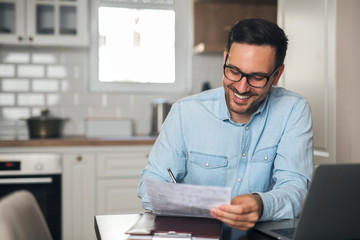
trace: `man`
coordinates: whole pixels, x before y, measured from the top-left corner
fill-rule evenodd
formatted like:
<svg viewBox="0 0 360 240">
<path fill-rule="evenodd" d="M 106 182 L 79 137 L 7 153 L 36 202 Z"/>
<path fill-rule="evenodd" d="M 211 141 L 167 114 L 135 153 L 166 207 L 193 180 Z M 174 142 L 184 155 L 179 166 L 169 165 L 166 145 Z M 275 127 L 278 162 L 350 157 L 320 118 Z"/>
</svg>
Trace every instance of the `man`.
<svg viewBox="0 0 360 240">
<path fill-rule="evenodd" d="M 257 221 L 293 218 L 299 215 L 309 185 L 313 168 L 312 158 L 313 144 L 312 119 L 308 102 L 300 95 L 275 86 L 284 70 L 284 61 L 288 40 L 283 31 L 277 25 L 263 19 L 247 19 L 239 22 L 232 27 L 224 54 L 223 77 L 223 87 L 207 91 L 179 100 L 174 104 L 163 125 L 162 130 L 150 154 L 148 164 L 141 174 L 141 180 L 138 191 L 145 209 L 150 209 L 143 182 L 145 178 L 171 182 L 171 179 L 166 169 L 170 167 L 179 183 L 203 185 L 226 186 L 232 188 L 232 200 L 230 205 L 225 204 L 211 209 L 210 214 L 234 229 L 247 230 L 255 225 Z"/>
</svg>

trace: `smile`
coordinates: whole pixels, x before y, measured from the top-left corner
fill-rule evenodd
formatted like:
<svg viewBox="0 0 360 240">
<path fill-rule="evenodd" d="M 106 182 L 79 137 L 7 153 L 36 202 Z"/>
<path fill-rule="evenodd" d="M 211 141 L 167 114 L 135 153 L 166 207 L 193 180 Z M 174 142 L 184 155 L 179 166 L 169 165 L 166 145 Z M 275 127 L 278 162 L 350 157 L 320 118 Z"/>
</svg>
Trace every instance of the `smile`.
<svg viewBox="0 0 360 240">
<path fill-rule="evenodd" d="M 234 93 L 237 98 L 242 99 L 247 99 L 251 96 L 246 95 L 248 96 L 243 96 L 236 93 Z"/>
</svg>

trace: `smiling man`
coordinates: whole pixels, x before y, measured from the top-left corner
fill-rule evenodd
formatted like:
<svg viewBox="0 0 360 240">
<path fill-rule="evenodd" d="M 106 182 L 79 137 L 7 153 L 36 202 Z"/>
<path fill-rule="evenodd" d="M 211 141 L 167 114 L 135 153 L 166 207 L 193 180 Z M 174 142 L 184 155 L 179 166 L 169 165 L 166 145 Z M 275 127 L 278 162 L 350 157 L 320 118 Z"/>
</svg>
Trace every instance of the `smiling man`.
<svg viewBox="0 0 360 240">
<path fill-rule="evenodd" d="M 150 154 L 148 164 L 141 174 L 141 180 L 138 191 L 145 209 L 150 209 L 149 203 L 143 182 L 145 178 L 172 182 L 166 168 L 171 168 L 179 184 L 184 183 L 202 185 L 226 186 L 232 188 L 232 202 L 215 207 L 210 210 L 212 216 L 224 222 L 225 229 L 223 239 L 233 239 L 255 225 L 257 221 L 291 218 L 298 216 L 309 186 L 313 168 L 312 158 L 313 144 L 312 119 L 309 105 L 305 98 L 300 95 L 276 86 L 284 70 L 284 62 L 288 40 L 282 29 L 275 24 L 261 19 L 247 19 L 239 22 L 233 26 L 229 34 L 227 46 L 224 53 L 223 78 L 223 87 L 207 91 L 179 100 L 174 104 L 163 125 L 162 130 Z"/>
</svg>

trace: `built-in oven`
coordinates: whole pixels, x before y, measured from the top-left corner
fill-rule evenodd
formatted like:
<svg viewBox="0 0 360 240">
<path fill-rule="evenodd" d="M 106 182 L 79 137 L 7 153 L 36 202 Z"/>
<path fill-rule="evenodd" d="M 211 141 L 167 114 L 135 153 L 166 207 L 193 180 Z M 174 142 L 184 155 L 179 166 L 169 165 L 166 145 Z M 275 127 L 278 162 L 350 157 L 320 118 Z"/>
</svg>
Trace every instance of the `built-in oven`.
<svg viewBox="0 0 360 240">
<path fill-rule="evenodd" d="M 9 193 L 22 189 L 32 192 L 37 200 L 47 222 L 54 240 L 61 240 L 61 211 L 62 207 L 61 200 L 61 175 L 62 171 L 61 162 L 61 154 L 33 153 L 10 154 L 0 154 L 0 198 Z"/>
</svg>

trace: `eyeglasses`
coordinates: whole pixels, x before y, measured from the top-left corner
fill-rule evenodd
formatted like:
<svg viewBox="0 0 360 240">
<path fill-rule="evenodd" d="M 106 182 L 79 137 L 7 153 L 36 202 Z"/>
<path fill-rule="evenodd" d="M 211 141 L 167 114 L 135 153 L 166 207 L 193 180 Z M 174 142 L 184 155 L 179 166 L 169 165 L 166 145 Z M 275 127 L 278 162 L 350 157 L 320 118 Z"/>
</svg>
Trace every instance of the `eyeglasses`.
<svg viewBox="0 0 360 240">
<path fill-rule="evenodd" d="M 239 82 L 244 77 L 246 77 L 247 81 L 248 84 L 253 87 L 258 88 L 264 88 L 267 84 L 270 78 L 279 70 L 280 66 L 275 69 L 272 73 L 268 75 L 262 74 L 248 74 L 244 73 L 238 68 L 234 66 L 228 65 L 226 64 L 228 57 L 228 55 L 226 55 L 225 62 L 223 66 L 223 72 L 225 77 L 229 80 L 233 82 Z"/>
</svg>

